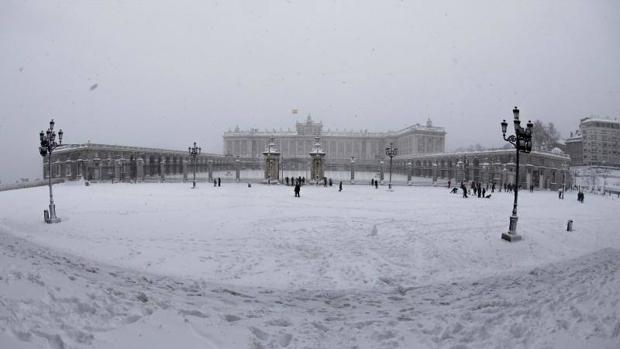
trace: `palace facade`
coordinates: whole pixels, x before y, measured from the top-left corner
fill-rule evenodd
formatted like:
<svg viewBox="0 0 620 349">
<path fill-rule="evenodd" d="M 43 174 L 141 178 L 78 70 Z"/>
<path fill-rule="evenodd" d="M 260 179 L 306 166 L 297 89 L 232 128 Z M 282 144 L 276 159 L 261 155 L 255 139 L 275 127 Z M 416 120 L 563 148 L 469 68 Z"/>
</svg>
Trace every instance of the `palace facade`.
<svg viewBox="0 0 620 349">
<path fill-rule="evenodd" d="M 232 179 L 245 181 L 260 180 L 265 168 L 265 154 L 270 138 L 274 139 L 276 149 L 271 149 L 279 154 L 278 171 L 284 177 L 299 171 L 307 171 L 311 166 L 311 152 L 318 136 L 322 150 L 325 154 L 325 169 L 326 173 L 365 172 L 382 179 L 388 169 L 389 159 L 385 154 L 385 147 L 393 142 L 399 149 L 399 154 L 393 158 L 392 169 L 393 173 L 407 176 L 409 185 L 416 181 L 411 178 L 422 177 L 432 178 L 433 183 L 452 181 L 453 185 L 462 181 L 501 185 L 515 182 L 516 176 L 515 149 L 445 153 L 445 132 L 443 128 L 432 126 L 430 120 L 425 126 L 415 125 L 396 132 L 375 133 L 366 131 L 354 132 L 323 131 L 322 124 L 313 121 L 309 116 L 305 122 L 297 123 L 295 131 L 274 132 L 244 131 L 235 130 L 224 134 L 225 155 L 204 153 L 198 156 L 195 163 L 197 173 L 208 173 L 208 180 L 221 176 L 228 180 Z M 195 165 L 186 150 L 175 150 L 87 143 L 61 146 L 52 153 L 52 177 L 70 180 L 83 179 L 94 181 L 147 181 L 186 180 Z M 519 179 L 520 185 L 525 188 L 554 189 L 572 184 L 568 169 L 571 158 L 557 149 L 552 152 L 535 151 L 521 155 Z M 49 156 L 45 156 L 42 164 L 44 178 L 48 178 L 48 166 Z"/>
<path fill-rule="evenodd" d="M 385 148 L 391 143 L 398 147 L 400 154 L 405 155 L 440 153 L 445 152 L 445 130 L 441 127 L 435 127 L 429 119 L 425 125 L 413 125 L 398 131 L 378 132 L 371 132 L 367 130 L 353 131 L 338 131 L 324 130 L 321 122 L 315 122 L 309 115 L 305 122 L 297 122 L 294 130 L 284 130 L 261 131 L 257 129 L 241 130 L 237 127 L 233 130 L 224 133 L 224 154 L 245 158 L 256 159 L 262 157 L 262 153 L 266 148 L 270 138 L 274 137 L 276 145 L 284 158 L 306 158 L 313 148 L 315 141 L 315 137 L 319 137 L 328 160 L 348 160 L 352 157 L 361 160 L 368 160 L 383 159 L 385 155 Z"/>
</svg>

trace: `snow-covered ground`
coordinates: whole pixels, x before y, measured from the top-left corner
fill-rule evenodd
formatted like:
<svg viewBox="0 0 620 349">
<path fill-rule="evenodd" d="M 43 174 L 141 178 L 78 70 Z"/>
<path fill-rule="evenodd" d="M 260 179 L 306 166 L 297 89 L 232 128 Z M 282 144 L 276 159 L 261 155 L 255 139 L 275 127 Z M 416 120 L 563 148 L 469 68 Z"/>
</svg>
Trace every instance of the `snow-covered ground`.
<svg viewBox="0 0 620 349">
<path fill-rule="evenodd" d="M 219 189 L 203 183 L 194 191 L 188 183 L 96 184 L 87 187 L 73 182 L 55 186 L 58 214 L 64 222 L 53 225 L 42 224 L 42 210 L 46 207 L 47 187 L 0 192 L 0 348 L 91 347 L 275 348 L 558 347 L 591 347 L 616 348 L 620 346 L 620 220 L 620 200 L 610 197 L 586 196 L 584 205 L 576 201 L 576 192 L 568 192 L 564 201 L 552 192 L 520 192 L 519 229 L 525 240 L 512 244 L 499 239 L 507 227 L 512 204 L 512 193 L 494 193 L 491 199 L 464 198 L 443 188 L 396 186 L 393 192 L 364 185 L 333 187 L 303 186 L 300 198 L 293 198 L 292 187 L 225 183 Z M 573 219 L 575 231 L 566 232 L 566 220 Z"/>
</svg>

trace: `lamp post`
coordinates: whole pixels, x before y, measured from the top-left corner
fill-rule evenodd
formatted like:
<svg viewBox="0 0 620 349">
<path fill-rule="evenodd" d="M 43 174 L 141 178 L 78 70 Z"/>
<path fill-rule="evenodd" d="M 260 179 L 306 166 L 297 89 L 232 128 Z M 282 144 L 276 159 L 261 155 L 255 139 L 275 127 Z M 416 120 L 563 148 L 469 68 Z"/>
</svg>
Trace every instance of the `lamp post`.
<svg viewBox="0 0 620 349">
<path fill-rule="evenodd" d="M 514 197 L 514 201 L 512 213 L 510 220 L 509 229 L 508 233 L 503 233 L 501 238 L 510 242 L 520 240 L 521 236 L 517 234 L 517 223 L 518 219 L 517 212 L 517 208 L 519 184 L 519 156 L 520 152 L 527 153 L 531 153 L 532 143 L 532 133 L 533 125 L 531 121 L 528 121 L 527 128 L 521 127 L 519 117 L 519 111 L 517 107 L 513 108 L 515 134 L 506 137 L 507 123 L 504 119 L 501 124 L 503 139 L 513 145 L 516 150 L 516 167 Z"/>
<path fill-rule="evenodd" d="M 386 150 L 386 155 L 390 158 L 389 175 L 389 183 L 388 188 L 391 189 L 392 187 L 391 181 L 392 177 L 392 161 L 393 157 L 397 155 L 398 151 L 397 147 L 393 147 L 393 143 L 390 143 L 389 147 L 386 147 L 385 152 Z"/>
<path fill-rule="evenodd" d="M 52 153 L 62 142 L 63 132 L 61 128 L 58 132 L 58 143 L 55 142 L 56 134 L 54 127 L 55 123 L 53 118 L 47 131 L 40 131 L 40 145 L 39 150 L 42 157 L 48 156 L 48 170 L 49 196 L 50 200 L 49 207 L 49 212 L 44 211 L 45 223 L 57 223 L 61 220 L 56 216 L 55 205 L 53 198 L 52 183 Z"/>
<path fill-rule="evenodd" d="M 201 148 L 197 146 L 197 142 L 193 142 L 193 147 L 188 147 L 188 151 L 193 163 L 193 184 L 192 189 L 196 189 L 196 169 L 197 157 L 201 152 Z"/>
</svg>

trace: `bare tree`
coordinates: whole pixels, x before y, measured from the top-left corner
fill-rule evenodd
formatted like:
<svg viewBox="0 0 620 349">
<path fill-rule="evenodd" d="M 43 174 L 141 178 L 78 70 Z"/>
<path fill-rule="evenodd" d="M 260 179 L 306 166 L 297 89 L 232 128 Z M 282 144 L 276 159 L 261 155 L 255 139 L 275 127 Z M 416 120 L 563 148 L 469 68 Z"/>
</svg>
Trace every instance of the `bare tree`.
<svg viewBox="0 0 620 349">
<path fill-rule="evenodd" d="M 546 126 L 541 120 L 536 120 L 534 123 L 532 139 L 533 141 L 533 148 L 536 150 L 549 151 L 558 145 L 559 140 L 561 136 L 560 132 L 557 130 L 552 122 L 549 122 Z"/>
</svg>

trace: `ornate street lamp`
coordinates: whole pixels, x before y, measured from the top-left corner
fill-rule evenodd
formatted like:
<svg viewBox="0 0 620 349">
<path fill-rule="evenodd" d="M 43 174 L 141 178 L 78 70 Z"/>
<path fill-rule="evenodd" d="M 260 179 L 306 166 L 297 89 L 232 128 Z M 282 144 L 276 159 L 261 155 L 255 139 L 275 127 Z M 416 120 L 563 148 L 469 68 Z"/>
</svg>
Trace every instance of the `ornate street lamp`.
<svg viewBox="0 0 620 349">
<path fill-rule="evenodd" d="M 516 105 L 513 110 L 515 135 L 506 136 L 507 124 L 506 120 L 503 120 L 501 124 L 503 139 L 513 145 L 516 150 L 516 171 L 514 195 L 514 201 L 512 213 L 510 220 L 509 229 L 508 233 L 503 233 L 501 238 L 510 242 L 520 240 L 521 236 L 517 234 L 517 223 L 518 219 L 517 212 L 517 206 L 519 183 L 519 156 L 520 152 L 526 153 L 530 153 L 532 148 L 532 135 L 533 125 L 531 121 L 528 121 L 526 130 L 520 126 L 519 111 Z"/>
<path fill-rule="evenodd" d="M 201 148 L 197 146 L 196 142 L 194 142 L 192 147 L 188 147 L 188 151 L 193 163 L 193 185 L 192 189 L 196 188 L 196 171 L 197 157 L 201 152 Z"/>
<path fill-rule="evenodd" d="M 393 157 L 397 155 L 398 151 L 397 147 L 393 147 L 393 143 L 390 143 L 389 147 L 386 147 L 386 155 L 390 158 L 389 177 L 389 183 L 388 188 L 391 189 L 392 187 L 391 181 L 392 177 L 392 161 Z"/>
<path fill-rule="evenodd" d="M 40 137 L 40 145 L 39 150 L 42 157 L 48 156 L 48 170 L 49 196 L 50 200 L 49 207 L 49 211 L 44 211 L 45 223 L 57 223 L 61 220 L 56 216 L 55 205 L 53 198 L 52 183 L 52 151 L 62 144 L 63 132 L 61 128 L 58 132 L 58 143 L 56 143 L 56 133 L 54 130 L 55 123 L 53 119 L 50 122 L 50 126 L 47 131 L 41 131 L 39 135 Z"/>
</svg>

